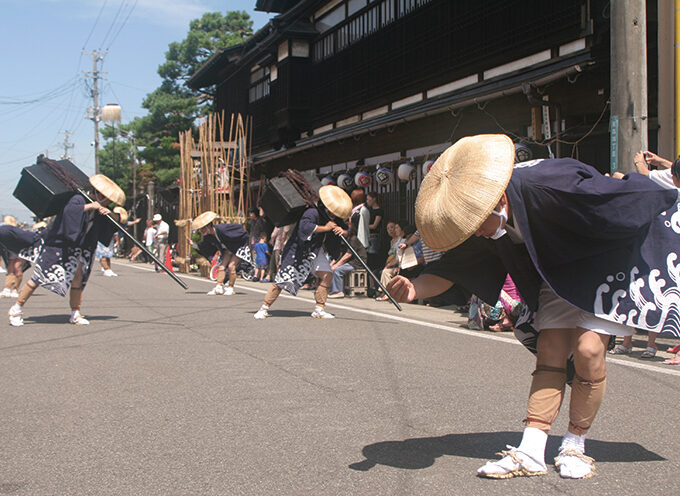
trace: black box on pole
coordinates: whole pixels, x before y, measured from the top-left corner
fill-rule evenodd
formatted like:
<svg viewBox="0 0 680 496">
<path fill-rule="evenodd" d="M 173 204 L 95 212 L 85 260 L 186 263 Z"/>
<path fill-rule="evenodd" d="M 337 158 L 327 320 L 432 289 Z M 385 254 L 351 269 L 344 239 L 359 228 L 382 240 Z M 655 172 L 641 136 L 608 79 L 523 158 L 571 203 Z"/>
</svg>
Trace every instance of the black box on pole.
<svg viewBox="0 0 680 496">
<path fill-rule="evenodd" d="M 268 180 L 266 187 L 260 199 L 259 203 L 268 218 L 272 221 L 275 226 L 279 227 L 297 222 L 304 211 L 307 207 L 301 196 L 292 183 L 285 177 L 277 177 Z M 317 193 L 322 185 L 314 171 L 306 171 L 301 173 L 307 182 Z"/>
<path fill-rule="evenodd" d="M 38 217 L 43 218 L 55 215 L 61 212 L 68 201 L 76 192 L 70 186 L 66 184 L 43 164 L 39 163 L 22 169 L 21 178 L 12 194 Z M 89 177 L 71 162 L 66 159 L 56 162 L 62 167 L 68 175 L 72 176 L 85 186 L 89 186 Z"/>
</svg>

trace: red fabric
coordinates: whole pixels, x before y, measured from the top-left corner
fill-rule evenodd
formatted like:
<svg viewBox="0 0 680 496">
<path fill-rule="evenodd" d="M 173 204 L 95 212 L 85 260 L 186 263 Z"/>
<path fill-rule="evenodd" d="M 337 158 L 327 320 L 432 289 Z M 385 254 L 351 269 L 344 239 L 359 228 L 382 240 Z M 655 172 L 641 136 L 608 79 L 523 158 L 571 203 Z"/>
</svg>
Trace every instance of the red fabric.
<svg viewBox="0 0 680 496">
<path fill-rule="evenodd" d="M 165 262 L 164 260 L 165 266 L 171 271 L 169 272 L 174 272 L 172 264 L 172 259 L 171 254 L 170 247 L 166 248 L 165 258 Z"/>
</svg>

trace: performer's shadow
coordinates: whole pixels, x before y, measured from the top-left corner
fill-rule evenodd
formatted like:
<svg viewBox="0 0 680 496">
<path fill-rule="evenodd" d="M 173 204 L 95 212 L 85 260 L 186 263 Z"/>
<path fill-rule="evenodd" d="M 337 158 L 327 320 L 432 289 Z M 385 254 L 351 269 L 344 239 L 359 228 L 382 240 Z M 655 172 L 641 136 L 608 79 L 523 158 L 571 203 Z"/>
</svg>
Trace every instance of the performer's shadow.
<svg viewBox="0 0 680 496">
<path fill-rule="evenodd" d="M 481 433 L 451 434 L 439 437 L 407 439 L 402 441 L 384 441 L 365 446 L 362 451 L 364 460 L 350 464 L 349 468 L 360 471 L 368 471 L 378 464 L 403 469 L 422 469 L 432 466 L 437 458 L 446 455 L 491 460 L 496 459 L 493 454 L 509 445 L 518 445 L 522 434 L 518 432 L 485 432 Z M 664 458 L 636 443 L 626 442 L 611 442 L 595 440 L 586 440 L 586 453 L 598 462 L 619 462 L 664 461 Z M 549 436 L 546 452 L 546 461 L 551 460 L 557 453 L 562 438 L 558 436 Z"/>
<path fill-rule="evenodd" d="M 311 311 L 286 310 L 270 310 L 269 312 L 272 317 L 302 317 L 300 316 L 310 317 Z M 250 312 L 254 314 L 256 312 Z"/>
<path fill-rule="evenodd" d="M 27 317 L 24 319 L 27 323 L 44 324 L 60 324 L 69 323 L 69 315 L 61 314 L 51 315 L 33 316 Z M 90 321 L 104 321 L 116 319 L 118 318 L 118 316 L 106 315 L 87 315 L 86 319 Z"/>
</svg>

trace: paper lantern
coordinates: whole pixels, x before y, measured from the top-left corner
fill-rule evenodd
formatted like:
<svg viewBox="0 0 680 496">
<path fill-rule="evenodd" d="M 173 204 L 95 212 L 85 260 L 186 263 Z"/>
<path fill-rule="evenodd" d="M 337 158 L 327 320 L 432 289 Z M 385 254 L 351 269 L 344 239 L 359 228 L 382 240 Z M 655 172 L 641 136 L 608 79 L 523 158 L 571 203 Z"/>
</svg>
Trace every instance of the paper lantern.
<svg viewBox="0 0 680 496">
<path fill-rule="evenodd" d="M 326 186 L 327 185 L 336 185 L 335 179 L 331 176 L 330 175 L 322 178 L 321 181 L 322 185 Z"/>
<path fill-rule="evenodd" d="M 515 163 L 522 162 L 531 160 L 533 156 L 531 149 L 527 145 L 520 143 L 515 143 Z"/>
<path fill-rule="evenodd" d="M 381 185 L 388 185 L 391 181 L 392 177 L 392 173 L 389 169 L 385 168 L 379 168 L 375 173 L 375 178 L 377 183 Z"/>
<path fill-rule="evenodd" d="M 371 184 L 371 178 L 369 174 L 359 171 L 361 172 L 356 173 L 354 177 L 354 181 L 357 187 L 365 188 Z"/>
<path fill-rule="evenodd" d="M 427 175 L 427 174 L 430 170 L 432 166 L 435 162 L 434 160 L 428 160 L 424 162 L 422 166 L 422 170 L 423 176 Z"/>
<path fill-rule="evenodd" d="M 337 185 L 346 190 L 350 190 L 354 188 L 354 179 L 349 174 L 343 173 L 338 176 L 337 181 Z"/>
<path fill-rule="evenodd" d="M 121 122 L 121 106 L 117 104 L 105 104 L 101 109 L 101 120 L 105 122 Z"/>
<path fill-rule="evenodd" d="M 415 167 L 410 163 L 402 163 L 398 168 L 397 173 L 398 178 L 403 181 L 408 181 L 412 180 L 415 176 Z"/>
</svg>

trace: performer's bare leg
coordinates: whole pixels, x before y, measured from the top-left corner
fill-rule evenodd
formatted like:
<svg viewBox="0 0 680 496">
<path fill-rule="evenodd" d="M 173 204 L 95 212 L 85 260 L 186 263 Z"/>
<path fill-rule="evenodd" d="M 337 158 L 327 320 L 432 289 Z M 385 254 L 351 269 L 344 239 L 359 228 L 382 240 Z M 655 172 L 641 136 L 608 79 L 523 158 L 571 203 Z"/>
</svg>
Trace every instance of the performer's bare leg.
<svg viewBox="0 0 680 496">
<path fill-rule="evenodd" d="M 80 312 L 82 300 L 83 287 L 82 276 L 82 264 L 79 265 L 71 285 L 70 294 L 70 302 L 71 312 L 70 323 L 77 325 L 88 325 L 89 321 L 83 317 Z"/>
<path fill-rule="evenodd" d="M 37 284 L 30 280 L 23 286 L 23 287 L 19 293 L 16 303 L 10 308 L 8 313 L 9 317 L 9 321 L 12 326 L 23 326 L 23 306 L 28 300 L 37 288 Z"/>
<path fill-rule="evenodd" d="M 111 266 L 111 258 L 107 257 L 102 257 L 100 261 L 101 265 L 104 270 L 104 275 L 108 277 L 115 277 L 118 275 L 112 271 Z"/>
<path fill-rule="evenodd" d="M 280 294 L 282 290 L 277 286 L 275 284 L 271 284 L 270 288 L 265 296 L 264 301 L 258 312 L 255 313 L 254 318 L 260 320 L 269 317 L 270 315 L 268 312 L 271 306 L 276 300 Z"/>
<path fill-rule="evenodd" d="M 316 275 L 319 279 L 319 284 L 316 290 L 315 295 L 316 306 L 311 316 L 315 318 L 331 319 L 335 317 L 333 315 L 325 311 L 325 306 L 331 285 L 332 279 L 332 272 L 318 271 L 317 270 Z"/>
<path fill-rule="evenodd" d="M 217 267 L 216 286 L 206 294 L 211 295 L 225 295 L 224 283 L 226 278 L 226 270 L 227 264 L 229 260 L 229 256 L 222 255 L 221 264 Z"/>
<path fill-rule="evenodd" d="M 18 296 L 18 291 L 21 286 L 21 284 L 23 277 L 23 270 L 24 260 L 17 258 L 12 261 L 11 266 L 14 276 L 13 287 L 11 288 L 13 292 L 12 296 Z"/>
<path fill-rule="evenodd" d="M 234 292 L 234 287 L 237 276 L 236 272 L 237 258 L 235 255 L 230 255 L 227 267 L 228 271 L 228 283 L 225 289 L 225 295 L 232 295 Z"/>
</svg>

